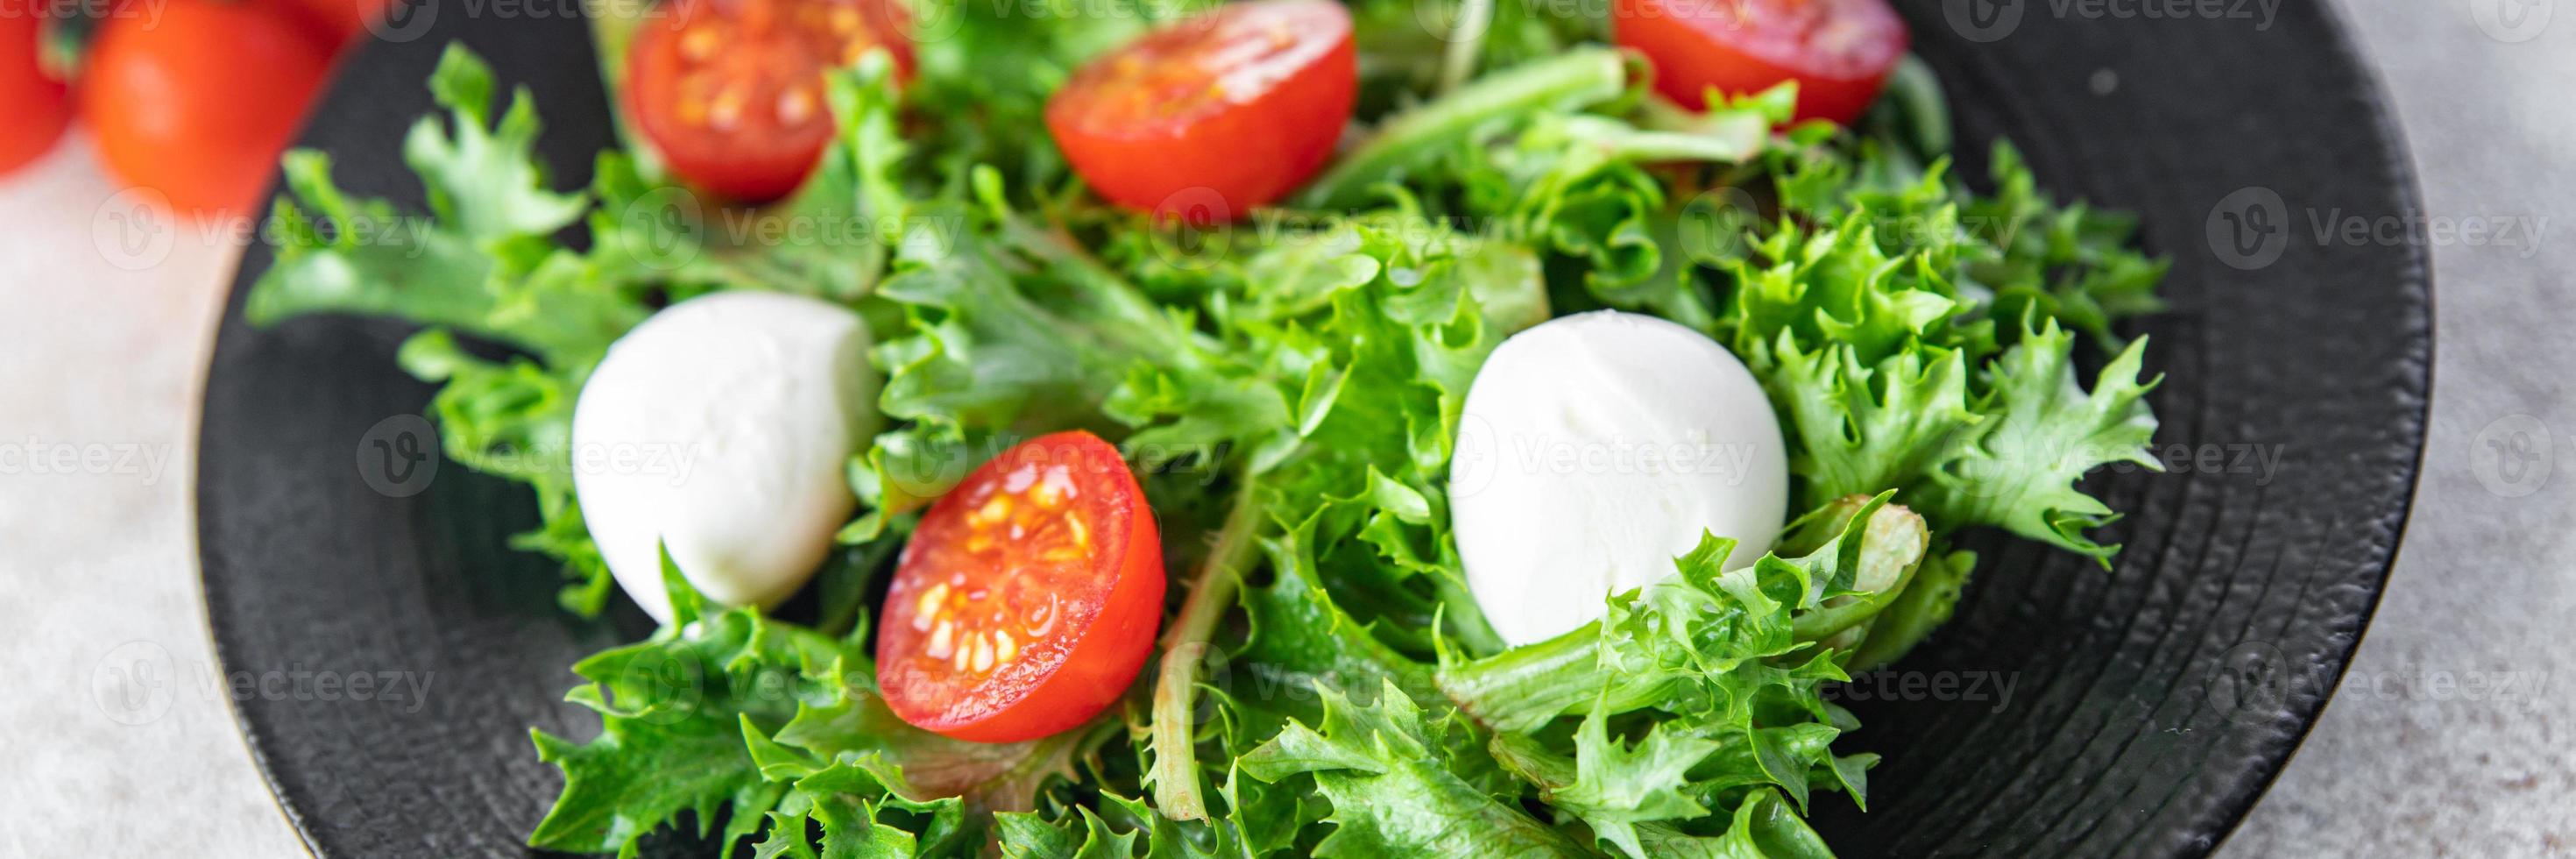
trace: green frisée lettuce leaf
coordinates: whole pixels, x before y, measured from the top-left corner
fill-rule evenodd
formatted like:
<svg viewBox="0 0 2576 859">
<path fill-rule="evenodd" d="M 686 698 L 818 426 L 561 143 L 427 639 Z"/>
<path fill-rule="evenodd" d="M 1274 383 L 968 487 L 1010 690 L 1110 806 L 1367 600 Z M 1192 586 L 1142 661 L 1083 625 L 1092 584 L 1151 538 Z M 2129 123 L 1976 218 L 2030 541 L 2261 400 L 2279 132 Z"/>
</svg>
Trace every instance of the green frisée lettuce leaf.
<svg viewBox="0 0 2576 859">
<path fill-rule="evenodd" d="M 2086 537 L 2085 530 L 2108 523 L 2116 515 L 2106 504 L 2073 488 L 2072 483 L 2098 466 L 2125 461 L 2159 471 L 2162 465 L 2145 450 L 2156 425 L 2143 398 L 2157 381 L 2139 381 L 2145 340 L 2134 341 L 2103 368 L 2089 391 L 2080 387 L 2071 359 L 2073 336 L 2050 320 L 2028 333 L 1988 367 L 1982 419 L 1961 438 L 1955 456 L 1937 463 L 1929 478 L 1926 507 L 1953 521 L 2001 526 L 2015 534 L 2101 559 L 2105 566 L 2119 547 L 2102 545 Z"/>
<path fill-rule="evenodd" d="M 1881 495 L 1841 516 L 1836 537 L 1793 559 L 1768 554 L 1750 566 L 1723 570 L 1736 542 L 1708 535 L 1692 553 L 1675 560 L 1677 578 L 1612 600 L 1608 617 L 1552 639 L 1478 660 L 1443 664 L 1439 678 L 1441 689 L 1480 722 L 1508 732 L 1533 730 L 1556 718 L 1601 708 L 1614 715 L 1648 707 L 1670 710 L 1702 705 L 1731 706 L 1750 699 L 1705 685 L 1755 661 L 1808 653 L 1811 644 L 1796 635 L 1796 614 L 1821 608 L 1828 598 L 1854 594 L 1858 581 L 1894 581 L 1924 553 L 1921 520 Z M 1850 527 L 1851 521 L 1870 522 L 1884 510 L 1894 519 L 1913 519 L 1908 529 Z M 1881 537 L 1882 545 L 1866 546 L 1868 536 Z"/>
<path fill-rule="evenodd" d="M 1311 852 L 1318 857 L 1408 855 L 1490 856 L 1581 856 L 1585 853 L 1572 839 L 1475 787 L 1440 765 L 1432 750 L 1445 745 L 1434 732 L 1443 726 L 1426 725 L 1422 710 L 1401 690 L 1386 682 L 1376 691 L 1374 703 L 1359 706 L 1331 687 L 1319 687 L 1323 715 L 1315 727 L 1292 721 L 1273 739 L 1243 756 L 1238 763 L 1245 775 L 1270 782 L 1293 775 L 1312 774 L 1320 794 L 1333 805 L 1332 830 Z"/>
<path fill-rule="evenodd" d="M 259 325 L 302 313 L 331 312 L 395 315 L 510 343 L 558 364 L 579 365 L 596 361 L 608 344 L 650 312 L 642 300 L 643 270 L 617 270 L 610 251 L 589 257 L 556 247 L 551 234 L 580 220 L 589 207 L 583 196 L 552 193 L 532 152 L 539 125 L 534 104 L 523 89 L 512 94 L 509 109 L 493 122 L 495 86 L 488 68 L 468 52 L 449 50 L 431 79 L 430 89 L 451 120 L 424 116 L 405 139 L 405 160 L 420 176 L 435 219 L 428 221 L 400 216 L 383 200 L 352 200 L 331 182 L 329 157 L 315 151 L 291 151 L 284 161 L 291 198 L 281 198 L 275 209 L 281 240 L 276 262 L 257 282 L 245 312 Z"/>
<path fill-rule="evenodd" d="M 442 384 L 430 405 L 437 418 L 444 456 L 477 471 L 527 483 L 535 491 L 542 526 L 513 538 L 514 547 L 543 553 L 564 562 L 568 583 L 558 594 L 559 603 L 577 615 L 593 616 L 603 609 L 613 582 L 601 553 L 588 534 L 575 495 L 571 464 L 572 418 L 582 377 L 529 359 L 487 360 L 469 353 L 446 329 L 430 328 L 406 340 L 397 351 L 397 364 L 418 380 Z"/>
<path fill-rule="evenodd" d="M 1840 503 L 1795 526 L 1783 546 L 1809 549 L 1798 557 L 1765 556 L 1749 567 L 1726 568 L 1734 541 L 1711 536 L 1676 562 L 1677 578 L 1612 598 L 1609 617 L 1550 640 L 1474 661 L 1447 660 L 1438 673 L 1439 687 L 1468 715 L 1495 732 L 1491 750 L 1504 767 L 1528 782 L 1545 804 L 1582 821 L 1594 835 L 1629 856 L 1665 855 L 1690 838 L 1753 839 L 1748 832 L 1707 832 L 1711 811 L 1733 811 L 1741 826 L 1767 797 L 1784 796 L 1802 810 L 1816 786 L 1845 791 L 1864 806 L 1869 755 L 1835 755 L 1830 744 L 1857 721 L 1821 696 L 1823 684 L 1847 679 L 1837 652 L 1819 646 L 1798 628 L 1804 618 L 1846 602 L 1882 597 L 1922 561 L 1927 545 L 1921 519 L 1882 495 Z M 1761 838 L 1822 849 L 1813 833 L 1774 822 Z M 1579 716 L 1570 736 L 1549 726 Z"/>
<path fill-rule="evenodd" d="M 580 384 L 613 340 L 651 313 L 646 294 L 663 273 L 626 252 L 617 232 L 607 232 L 588 254 L 557 247 L 551 235 L 592 211 L 585 197 L 546 191 L 544 171 L 531 152 L 538 125 L 533 103 L 519 90 L 495 126 L 491 116 L 498 89 L 487 67 L 469 52 L 453 47 L 443 56 L 429 87 L 450 121 L 426 116 L 412 127 L 404 157 L 421 176 L 435 219 L 401 215 L 385 200 L 351 198 L 332 181 L 328 156 L 299 149 L 283 160 L 288 192 L 274 207 L 279 242 L 274 263 L 253 284 L 245 312 L 254 325 L 271 325 L 300 314 L 337 313 L 395 316 L 432 326 L 402 346 L 398 360 L 416 378 L 444 384 L 433 403 L 446 455 L 473 468 L 532 484 L 544 525 L 515 543 L 566 562 L 565 608 L 594 615 L 607 599 L 611 580 L 583 526 L 571 488 L 570 415 Z M 461 332 L 516 347 L 532 357 L 493 361 L 472 355 L 449 332 Z M 602 157 L 599 174 L 603 189 L 633 177 L 614 156 Z M 594 228 L 615 224 L 593 212 Z"/>
<path fill-rule="evenodd" d="M 1475 141 L 1478 134 L 1494 134 L 1516 121 L 1583 108 L 1618 97 L 1626 90 L 1626 61 L 1614 51 L 1597 47 L 1574 50 L 1556 57 L 1529 62 L 1479 80 L 1440 99 L 1389 118 L 1353 151 L 1345 154 L 1300 193 L 1302 204 L 1318 208 L 1353 208 L 1369 203 L 1368 197 L 1405 182 L 1409 174 Z"/>
<path fill-rule="evenodd" d="M 2071 327 L 2106 337 L 2110 322 L 2156 308 L 2151 289 L 2165 267 L 2127 248 L 2128 220 L 2044 200 L 2014 150 L 1999 145 L 1993 160 L 1999 196 L 1977 197 L 1947 179 L 1945 161 L 1913 176 L 1889 176 L 1826 150 L 1784 156 L 1778 189 L 1785 215 L 1732 266 L 1734 285 L 1719 330 L 1780 405 L 1790 438 L 1800 508 L 1843 496 L 1899 487 L 1938 530 L 1983 524 L 2107 561 L 2118 547 L 2100 544 L 2085 533 L 2114 519 L 2111 509 L 2073 486 L 2096 467 L 2124 461 L 2154 467 L 2144 451 L 2156 424 L 2142 397 L 2155 383 L 2139 380 L 2144 340 L 2121 346 L 2088 390 L 2075 372 Z"/>
<path fill-rule="evenodd" d="M 809 821 L 821 825 L 823 854 L 838 855 L 858 844 L 907 844 L 914 850 L 945 844 L 953 855 L 972 851 L 970 811 L 1028 810 L 1049 781 L 1070 777 L 1070 760 L 1089 735 L 1079 731 L 1029 743 L 983 744 L 953 740 L 913 728 L 893 715 L 875 689 L 873 666 L 858 636 L 832 636 L 763 617 L 754 609 L 711 606 L 665 558 L 663 577 L 674 607 L 673 621 L 646 641 L 597 654 L 573 666 L 587 682 L 565 697 L 599 714 L 599 736 L 579 743 L 541 731 L 531 732 L 541 759 L 563 770 L 565 790 L 529 838 L 531 846 L 577 852 L 633 852 L 639 839 L 658 829 L 680 827 L 685 813 L 702 837 L 724 818 L 723 842 L 729 846 L 766 831 L 761 850 L 796 850 Z M 889 825 L 886 816 L 899 816 L 910 825 Z"/>
</svg>

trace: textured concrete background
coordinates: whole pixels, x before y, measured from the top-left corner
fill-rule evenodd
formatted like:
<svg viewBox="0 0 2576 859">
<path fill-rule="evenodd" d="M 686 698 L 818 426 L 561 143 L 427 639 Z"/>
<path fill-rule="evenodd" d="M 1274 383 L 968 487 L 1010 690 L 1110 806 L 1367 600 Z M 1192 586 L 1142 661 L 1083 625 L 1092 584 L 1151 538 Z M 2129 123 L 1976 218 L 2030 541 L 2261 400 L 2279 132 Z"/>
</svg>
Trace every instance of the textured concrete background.
<svg viewBox="0 0 2576 859">
<path fill-rule="evenodd" d="M 2276 856 L 2576 856 L 2576 638 L 2576 395 L 2576 194 L 2576 0 L 2352 0 L 2341 4 L 2379 68 L 2409 137 L 2432 223 L 2548 223 L 2536 247 L 2471 246 L 2464 238 L 2435 242 L 2437 343 L 2432 425 L 2415 512 L 2379 611 L 2336 697 L 2281 778 L 2221 852 L 2230 859 Z"/>
<path fill-rule="evenodd" d="M 2576 855 L 2576 676 L 2564 676 L 2576 643 L 2576 401 L 2567 396 L 2576 362 L 2576 153 L 2576 0 L 2347 0 L 2341 3 L 2388 81 L 2423 176 L 2428 218 L 2447 223 L 2543 223 L 2545 241 L 2510 248 L 2436 236 L 2439 339 L 2434 425 L 2417 512 L 2382 608 L 2332 706 L 2276 786 L 2221 852 L 2228 857 Z M 44 473 L 0 459 L 0 618 L 0 676 L 11 680 L 0 714 L 0 856 L 165 855 L 276 857 L 303 852 L 257 776 L 215 687 L 199 601 L 189 496 L 199 375 L 237 239 L 181 228 L 160 243 L 118 244 L 122 206 L 79 145 L 0 185 L 0 445 L 26 452 L 70 450 L 84 462 L 70 473 Z M 2110 0 L 2103 8 L 2168 7 L 2166 0 Z"/>
</svg>

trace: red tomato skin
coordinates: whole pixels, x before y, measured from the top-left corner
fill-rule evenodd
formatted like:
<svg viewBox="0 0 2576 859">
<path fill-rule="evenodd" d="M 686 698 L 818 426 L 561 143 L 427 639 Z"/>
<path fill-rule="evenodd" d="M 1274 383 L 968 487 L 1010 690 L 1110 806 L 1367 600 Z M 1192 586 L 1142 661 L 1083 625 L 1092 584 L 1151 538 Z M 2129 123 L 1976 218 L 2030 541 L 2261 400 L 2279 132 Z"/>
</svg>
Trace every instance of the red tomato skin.
<svg viewBox="0 0 2576 859">
<path fill-rule="evenodd" d="M 1117 61 L 1120 50 L 1092 61 L 1050 100 L 1045 116 L 1049 129 L 1068 161 L 1097 194 L 1131 210 L 1189 217 L 1194 224 L 1200 215 L 1183 209 L 1207 204 L 1210 191 L 1222 207 L 1215 220 L 1233 220 L 1281 198 L 1313 176 L 1330 159 L 1353 110 L 1358 86 L 1355 41 L 1345 18 L 1336 43 L 1302 71 L 1280 81 L 1268 91 L 1181 127 L 1150 127 L 1110 131 L 1065 93 L 1085 84 L 1094 69 Z"/>
<path fill-rule="evenodd" d="M 392 4 L 403 0 L 281 0 L 282 4 L 299 15 L 335 48 L 344 48 L 366 33 L 367 27 L 384 16 Z"/>
<path fill-rule="evenodd" d="M 324 80 L 333 54 L 301 19 L 274 7 L 207 0 L 170 0 L 158 21 L 142 16 L 114 16 L 104 24 L 90 50 L 78 97 L 82 114 L 92 126 L 104 165 L 127 186 L 160 191 L 177 212 L 204 215 L 251 211 Z"/>
<path fill-rule="evenodd" d="M 886 601 L 877 642 L 878 681 L 889 708 L 909 724 L 957 739 L 991 743 L 1018 742 L 1059 733 L 1084 723 L 1120 699 L 1152 653 L 1166 587 L 1159 530 L 1151 509 L 1115 447 L 1086 432 L 1071 431 L 1036 438 L 997 457 L 932 505 L 905 551 Z M 924 581 L 941 582 L 934 532 L 959 537 L 957 530 L 937 525 L 964 518 L 970 490 L 1002 464 L 1026 461 L 1019 454 L 1032 447 L 1048 451 L 1078 450 L 1084 462 L 1115 470 L 1083 492 L 1109 491 L 1104 507 L 1119 511 L 1127 537 L 1117 546 L 1113 580 L 1087 625 L 1023 645 L 1030 652 L 1076 637 L 1060 662 L 1045 676 L 1002 678 L 1009 670 L 1000 668 L 966 693 L 967 698 L 988 692 L 998 697 L 961 701 L 938 689 L 943 678 L 930 677 L 917 665 L 921 642 L 914 607 Z"/>
<path fill-rule="evenodd" d="M 1647 55 L 1655 70 L 1655 90 L 1667 98 L 1693 110 L 1705 109 L 1709 87 L 1731 96 L 1756 93 L 1789 79 L 1800 81 L 1795 121 L 1822 119 L 1848 125 L 1866 112 L 1911 41 L 1901 18 L 1882 0 L 1613 0 L 1614 41 Z M 1864 42 L 1853 58 L 1821 58 L 1794 38 L 1727 20 L 1737 10 L 1757 18 L 1809 3 L 1846 17 L 1854 38 Z"/>
<path fill-rule="evenodd" d="M 66 85 L 43 75 L 38 65 L 40 16 L 29 14 L 0 14 L 0 118 L 0 164 L 0 176 L 10 173 L 48 152 L 68 127 L 73 114 L 72 103 Z"/>
</svg>

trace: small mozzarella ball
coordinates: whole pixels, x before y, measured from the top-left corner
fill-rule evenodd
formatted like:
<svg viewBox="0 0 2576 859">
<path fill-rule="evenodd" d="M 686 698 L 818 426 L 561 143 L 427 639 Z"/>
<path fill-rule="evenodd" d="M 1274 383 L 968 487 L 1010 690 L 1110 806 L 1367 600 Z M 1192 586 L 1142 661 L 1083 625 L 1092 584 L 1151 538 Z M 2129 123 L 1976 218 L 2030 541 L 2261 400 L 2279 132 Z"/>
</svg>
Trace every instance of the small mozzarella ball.
<svg viewBox="0 0 2576 859">
<path fill-rule="evenodd" d="M 1784 522 L 1789 484 L 1786 447 L 1772 406 L 1747 368 L 1720 344 L 1689 328 L 1657 317 L 1600 310 L 1556 319 L 1514 335 L 1495 350 L 1470 386 L 1450 473 L 1452 524 L 1470 590 L 1498 634 L 1512 646 L 1541 642 L 1604 616 L 1606 597 L 1674 575 L 1674 558 L 1695 548 L 1704 530 L 1740 542 L 1729 565 L 1746 566 L 1766 552 Z"/>
<path fill-rule="evenodd" d="M 869 443 L 881 423 L 873 404 L 880 382 L 867 357 L 870 341 L 863 319 L 843 306 L 780 293 L 720 292 L 676 304 L 651 317 L 614 343 L 581 390 L 573 422 L 575 488 L 587 526 L 621 588 L 657 620 L 668 622 L 672 613 L 660 569 L 663 546 L 689 582 L 713 601 L 729 605 L 773 605 L 793 593 L 813 574 L 856 505 L 843 470 L 849 457 Z"/>
</svg>

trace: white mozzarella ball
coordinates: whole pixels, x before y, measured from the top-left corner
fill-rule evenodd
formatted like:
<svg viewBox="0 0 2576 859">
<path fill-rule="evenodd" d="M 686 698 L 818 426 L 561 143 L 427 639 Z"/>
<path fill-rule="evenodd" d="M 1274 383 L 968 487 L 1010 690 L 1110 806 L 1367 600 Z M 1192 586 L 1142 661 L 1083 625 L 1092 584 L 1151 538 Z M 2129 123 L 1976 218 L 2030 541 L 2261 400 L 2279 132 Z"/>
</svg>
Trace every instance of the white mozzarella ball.
<svg viewBox="0 0 2576 859">
<path fill-rule="evenodd" d="M 1604 616 L 1606 597 L 1674 575 L 1673 559 L 1695 547 L 1703 531 L 1740 541 L 1729 566 L 1746 566 L 1766 552 L 1785 521 L 1788 489 L 1787 453 L 1775 412 L 1749 370 L 1719 343 L 1683 325 L 1641 314 L 1601 311 L 1555 319 L 1512 336 L 1494 351 L 1469 388 L 1449 485 L 1454 532 L 1471 592 L 1501 638 L 1515 646 L 1542 641 Z"/>
<path fill-rule="evenodd" d="M 620 586 L 655 618 L 667 622 L 672 614 L 659 567 L 662 546 L 694 587 L 719 604 L 771 606 L 794 592 L 813 574 L 856 505 L 844 475 L 846 459 L 867 444 L 880 425 L 873 402 L 880 382 L 867 357 L 870 340 L 864 322 L 849 309 L 820 300 L 778 293 L 721 292 L 678 303 L 654 315 L 614 343 L 581 390 L 573 423 L 575 489 L 586 524 Z"/>
</svg>

